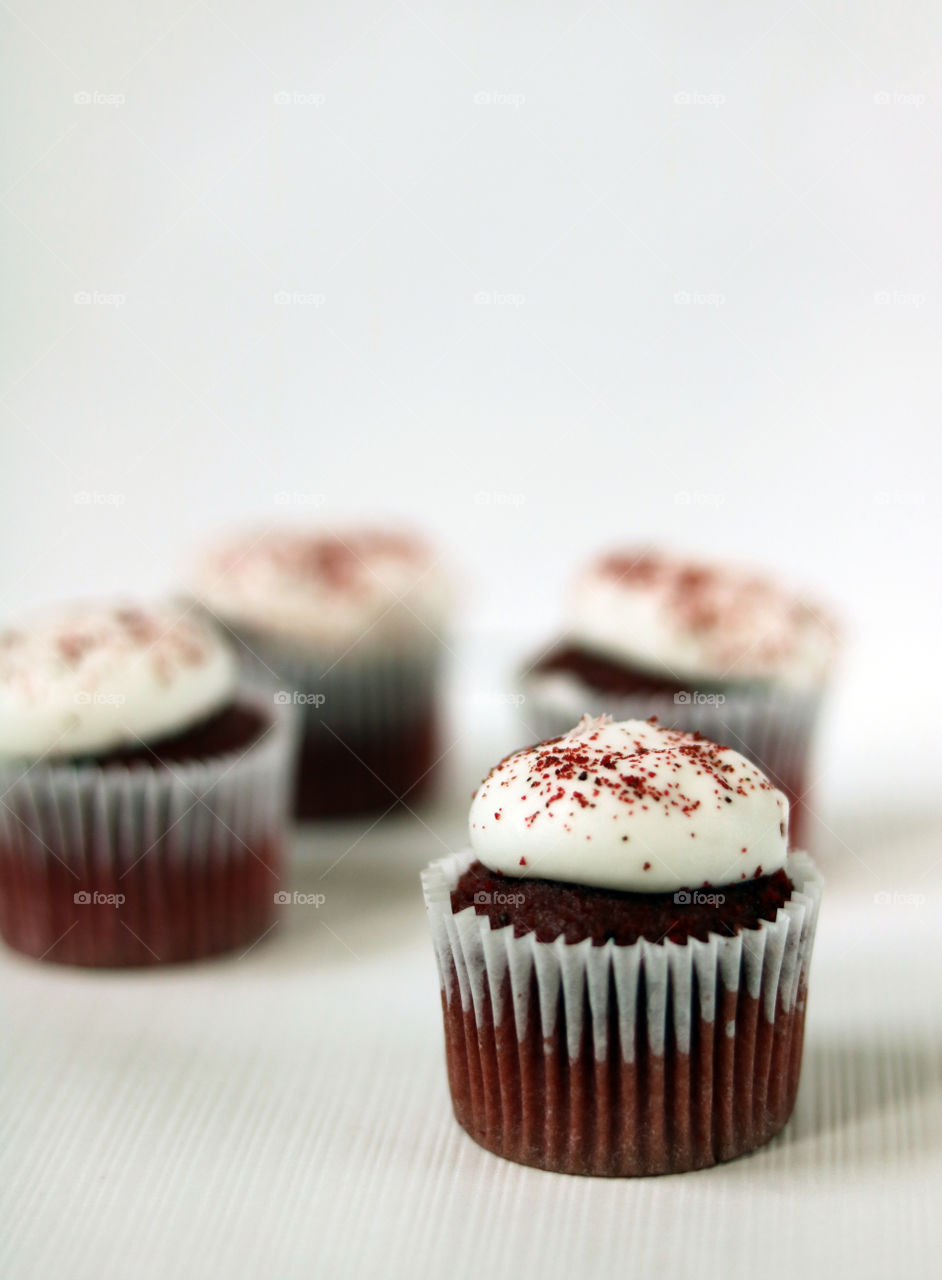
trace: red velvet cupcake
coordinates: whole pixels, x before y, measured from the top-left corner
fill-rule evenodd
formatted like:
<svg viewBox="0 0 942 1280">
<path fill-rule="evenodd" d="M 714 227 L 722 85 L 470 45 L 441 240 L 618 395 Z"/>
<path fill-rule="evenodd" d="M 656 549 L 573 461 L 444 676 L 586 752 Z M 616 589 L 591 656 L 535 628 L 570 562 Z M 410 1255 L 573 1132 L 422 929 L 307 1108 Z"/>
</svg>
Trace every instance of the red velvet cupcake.
<svg viewBox="0 0 942 1280">
<path fill-rule="evenodd" d="M 204 555 L 192 584 L 199 601 L 236 638 L 252 678 L 268 686 L 277 701 L 294 707 L 301 725 L 295 789 L 295 815 L 305 820 L 377 812 L 422 800 L 430 789 L 438 752 L 439 692 L 447 590 L 435 556 L 422 540 L 401 531 L 369 529 L 271 530 L 261 536 L 248 535 L 225 542 Z"/>
<path fill-rule="evenodd" d="M 661 725 L 694 731 L 751 757 L 790 798 L 792 839 L 799 846 L 807 840 L 811 750 L 822 697 L 839 646 L 834 622 L 819 606 L 756 572 L 644 550 L 609 553 L 587 567 L 575 582 L 566 635 L 528 667 L 522 677 L 527 727 L 545 737 L 562 732 L 582 714 L 611 713 L 620 719 L 657 717 Z"/>
<path fill-rule="evenodd" d="M 0 634 L 0 930 L 9 946 L 38 959 L 89 966 L 150 965 L 189 960 L 253 944 L 274 922 L 286 823 L 291 736 L 289 718 L 268 700 L 237 693 L 237 660 L 217 634 L 180 607 L 91 604 L 73 606 Z"/>
<path fill-rule="evenodd" d="M 441 980 L 448 1077 L 456 1119 L 479 1144 L 513 1161 L 563 1173 L 626 1176 L 689 1171 L 744 1155 L 778 1134 L 790 1115 L 798 1088 L 810 961 L 822 881 L 807 855 L 787 851 L 787 800 L 752 763 L 731 749 L 645 722 L 606 723 L 607 717 L 506 758 L 484 781 L 470 809 L 471 850 L 431 864 L 423 881 Z"/>
</svg>

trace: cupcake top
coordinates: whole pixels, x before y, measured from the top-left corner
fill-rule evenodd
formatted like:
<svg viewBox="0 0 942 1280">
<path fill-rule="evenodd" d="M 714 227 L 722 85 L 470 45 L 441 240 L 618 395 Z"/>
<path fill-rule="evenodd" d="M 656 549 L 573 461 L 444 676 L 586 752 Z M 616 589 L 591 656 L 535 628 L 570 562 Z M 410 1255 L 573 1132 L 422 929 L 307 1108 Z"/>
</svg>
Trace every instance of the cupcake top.
<svg viewBox="0 0 942 1280">
<path fill-rule="evenodd" d="M 576 643 L 603 656 L 678 680 L 725 681 L 776 681 L 790 686 L 813 687 L 823 682 L 836 653 L 836 634 L 833 621 L 814 605 L 754 571 L 696 561 L 649 550 L 611 552 L 592 563 L 576 581 L 572 597 L 569 634 Z"/>
<path fill-rule="evenodd" d="M 783 867 L 786 861 L 788 801 L 754 764 L 735 751 L 691 734 L 662 728 L 653 722 L 586 718 L 567 735 L 515 752 L 495 767 L 481 785 L 472 801 L 469 823 L 472 848 L 483 865 L 506 876 L 542 878 L 622 891 L 655 892 L 730 884 L 769 875 Z"/>
<path fill-rule="evenodd" d="M 361 642 L 373 646 L 388 646 L 423 632 L 428 635 L 443 619 L 447 595 L 435 554 L 420 538 L 399 531 L 361 528 L 329 530 L 271 530 L 261 535 L 245 534 L 213 546 L 198 563 L 192 586 L 197 597 L 211 611 L 231 624 L 256 630 L 313 649 L 345 647 Z"/>
<path fill-rule="evenodd" d="M 63 606 L 0 632 L 0 758 L 70 757 L 103 754 L 129 746 L 137 746 L 185 731 L 232 701 L 237 686 L 237 665 L 228 645 L 202 620 L 171 603 L 148 606 L 126 603 L 88 602 Z"/>
</svg>

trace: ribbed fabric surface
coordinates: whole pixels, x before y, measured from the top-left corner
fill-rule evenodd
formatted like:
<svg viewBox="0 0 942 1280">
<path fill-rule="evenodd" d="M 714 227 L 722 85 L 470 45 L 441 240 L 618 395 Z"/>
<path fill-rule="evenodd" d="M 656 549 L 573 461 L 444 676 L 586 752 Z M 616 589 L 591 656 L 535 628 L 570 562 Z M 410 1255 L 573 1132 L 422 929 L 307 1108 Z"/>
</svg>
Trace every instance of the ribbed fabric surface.
<svg viewBox="0 0 942 1280">
<path fill-rule="evenodd" d="M 297 888 L 327 900 L 287 907 L 285 926 L 244 956 L 166 970 L 87 973 L 0 955 L 0 1274 L 7 1280 L 208 1280 L 455 1277 L 655 1276 L 658 1280 L 851 1277 L 933 1274 L 942 1253 L 942 1004 L 941 1000 L 942 868 L 926 874 L 940 832 L 922 832 L 918 862 L 907 868 L 899 848 L 887 848 L 883 879 L 876 849 L 823 868 L 828 881 L 813 962 L 802 1081 L 794 1116 L 782 1135 L 753 1155 L 703 1172 L 628 1181 L 573 1178 L 510 1164 L 477 1147 L 453 1120 L 446 1083 L 438 980 L 416 873 L 443 846 L 409 817 L 383 824 L 343 857 L 356 836 L 339 830 L 304 850 Z M 461 826 L 428 822 L 456 848 Z M 891 895 L 918 888 L 925 901 L 913 906 Z"/>
</svg>

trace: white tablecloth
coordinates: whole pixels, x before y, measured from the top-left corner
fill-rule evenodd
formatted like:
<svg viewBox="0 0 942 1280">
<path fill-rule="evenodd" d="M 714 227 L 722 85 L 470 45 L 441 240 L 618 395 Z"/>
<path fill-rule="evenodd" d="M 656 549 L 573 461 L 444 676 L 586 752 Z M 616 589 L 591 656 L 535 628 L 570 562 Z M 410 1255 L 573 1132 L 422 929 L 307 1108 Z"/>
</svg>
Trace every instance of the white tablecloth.
<svg viewBox="0 0 942 1280">
<path fill-rule="evenodd" d="M 427 859 L 464 842 L 460 805 L 445 811 L 386 820 L 360 840 L 350 824 L 305 834 L 294 847 L 297 888 L 326 894 L 324 905 L 287 907 L 285 927 L 243 957 L 154 971 L 91 972 L 26 961 L 5 952 L 0 959 L 3 1028 L 0 1274 L 7 1280 L 125 1280 L 278 1277 L 566 1276 L 747 1277 L 942 1275 L 942 824 L 925 817 L 833 819 L 822 858 L 829 881 L 814 963 L 803 1077 L 796 1113 L 784 1135 L 754 1156 L 696 1174 L 631 1181 L 574 1179 L 513 1166 L 477 1148 L 451 1119 L 445 1079 L 437 982 L 416 872 Z"/>
</svg>

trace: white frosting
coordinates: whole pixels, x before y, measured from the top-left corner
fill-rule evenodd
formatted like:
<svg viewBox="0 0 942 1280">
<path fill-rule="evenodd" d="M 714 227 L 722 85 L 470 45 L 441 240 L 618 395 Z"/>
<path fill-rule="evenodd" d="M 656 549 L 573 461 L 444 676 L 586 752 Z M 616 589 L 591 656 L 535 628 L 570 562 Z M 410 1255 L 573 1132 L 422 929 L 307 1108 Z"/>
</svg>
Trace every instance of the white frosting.
<svg viewBox="0 0 942 1280">
<path fill-rule="evenodd" d="M 389 647 L 414 639 L 417 633 L 426 639 L 441 622 L 447 605 L 447 592 L 433 552 L 420 540 L 399 532 L 372 529 L 302 530 L 275 529 L 258 536 L 247 534 L 211 548 L 198 564 L 192 585 L 197 598 L 227 624 L 259 631 L 311 649 L 334 649 L 359 644 Z"/>
<path fill-rule="evenodd" d="M 682 732 L 664 729 L 645 721 L 584 720 L 567 735 L 514 753 L 495 767 L 476 792 L 470 811 L 470 841 L 477 856 L 489 869 L 509 876 L 544 878 L 625 891 L 661 892 L 737 883 L 778 871 L 786 862 L 788 801 L 755 765 L 735 751 Z"/>
<path fill-rule="evenodd" d="M 230 702 L 237 685 L 237 664 L 227 644 L 204 622 L 180 605 L 142 606 L 96 602 L 70 605 L 0 633 L 0 758 L 58 757 L 105 753 L 124 747 L 133 747 L 182 732 Z"/>
<path fill-rule="evenodd" d="M 712 565 L 648 551 L 627 552 L 602 557 L 578 577 L 573 591 L 568 632 L 573 642 L 614 660 L 628 662 L 654 674 L 683 681 L 772 680 L 801 688 L 822 683 L 832 662 L 837 645 L 834 622 L 811 603 L 751 571 L 735 567 Z"/>
</svg>

